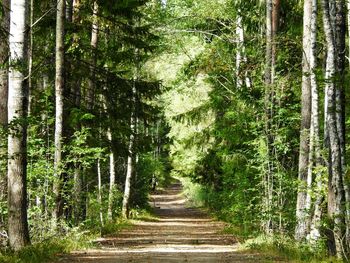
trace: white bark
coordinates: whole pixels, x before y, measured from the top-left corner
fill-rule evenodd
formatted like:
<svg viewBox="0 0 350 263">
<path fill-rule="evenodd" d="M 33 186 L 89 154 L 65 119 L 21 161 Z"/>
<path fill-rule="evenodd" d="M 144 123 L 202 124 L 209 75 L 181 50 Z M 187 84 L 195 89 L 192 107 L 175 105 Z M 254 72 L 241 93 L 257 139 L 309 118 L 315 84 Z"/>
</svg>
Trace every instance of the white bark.
<svg viewBox="0 0 350 263">
<path fill-rule="evenodd" d="M 56 106 L 55 111 L 55 128 L 54 143 L 55 147 L 54 162 L 54 174 L 55 180 L 53 189 L 56 200 L 56 206 L 53 212 L 53 220 L 56 222 L 62 213 L 61 186 L 62 153 L 63 125 L 64 94 L 64 53 L 65 19 L 65 0 L 57 0 L 57 9 L 56 32 L 56 55 L 55 92 L 55 102 Z"/>
<path fill-rule="evenodd" d="M 336 115 L 336 105 L 335 101 L 336 91 L 335 83 L 336 65 L 336 50 L 333 27 L 332 27 L 329 10 L 329 4 L 328 0 L 322 0 L 323 14 L 323 21 L 327 47 L 326 69 L 325 78 L 326 82 L 325 87 L 326 98 L 328 101 L 327 105 L 326 126 L 329 136 L 329 150 L 330 156 L 329 161 L 330 187 L 331 194 L 334 195 L 334 200 L 329 201 L 329 212 L 334 221 L 334 227 L 333 231 L 335 240 L 336 254 L 338 258 L 342 258 L 343 246 L 342 242 L 343 240 L 343 233 L 342 228 L 344 224 L 344 220 L 343 197 L 342 199 L 343 191 L 341 165 L 341 151 L 337 128 Z"/>
<path fill-rule="evenodd" d="M 97 49 L 98 45 L 99 29 L 99 23 L 98 19 L 99 7 L 97 1 L 94 1 L 92 20 L 91 42 L 90 45 L 91 45 L 92 53 L 91 63 L 90 70 L 90 76 L 88 80 L 88 89 L 87 95 L 88 97 L 87 104 L 88 109 L 92 109 L 94 104 L 95 98 L 95 75 L 97 59 Z"/>
<path fill-rule="evenodd" d="M 318 169 L 321 164 L 320 147 L 320 140 L 319 133 L 320 135 L 319 118 L 319 97 L 316 78 L 317 56 L 317 0 L 312 0 L 311 32 L 311 43 L 310 66 L 311 102 L 311 114 L 310 137 L 310 150 L 309 157 L 308 180 L 308 190 L 311 191 L 311 185 L 313 178 L 314 168 Z M 315 192 L 316 196 L 316 200 L 314 206 L 314 213 L 310 228 L 310 234 L 309 238 L 312 242 L 317 241 L 321 237 L 320 228 L 321 218 L 322 214 L 321 203 L 323 199 L 322 192 L 322 174 L 318 171 L 316 175 L 316 182 L 317 186 Z M 312 208 L 311 207 L 311 199 L 308 205 L 308 209 Z"/>
<path fill-rule="evenodd" d="M 134 168 L 133 158 L 134 156 L 134 145 L 136 126 L 136 88 L 134 84 L 132 90 L 131 114 L 130 127 L 131 133 L 129 139 L 128 153 L 127 164 L 127 171 L 126 175 L 124 193 L 122 207 L 122 216 L 125 218 L 129 217 L 128 216 L 129 204 L 130 192 L 131 184 L 131 180 Z"/>
<path fill-rule="evenodd" d="M 28 2 L 25 0 L 19 0 L 11 2 L 10 35 L 9 41 L 10 51 L 9 84 L 8 105 L 8 122 L 15 126 L 10 132 L 8 136 L 8 225 L 8 233 L 10 246 L 15 250 L 18 250 L 29 243 L 29 235 L 27 219 L 27 203 L 26 180 L 26 163 L 27 153 L 26 142 L 27 128 L 25 122 L 27 115 L 27 109 L 28 91 L 25 82 L 25 78 L 28 72 L 27 67 L 27 47 L 26 39 Z"/>
<path fill-rule="evenodd" d="M 9 36 L 7 33 L 6 36 L 0 43 L 0 100 L 0 129 L 6 127 L 8 123 L 8 85 L 8 80 L 9 74 L 8 70 L 9 42 Z M 7 159 L 3 157 L 0 161 L 0 201 L 6 201 L 7 183 Z M 3 10 L 3 15 L 1 21 L 1 26 L 5 32 L 9 32 L 10 22 L 10 0 L 2 0 Z M 0 138 L 3 144 L 0 148 L 0 155 L 6 155 L 7 151 L 7 140 L 5 136 L 4 138 Z M 5 223 L 2 217 L 0 219 L 0 224 Z"/>
<path fill-rule="evenodd" d="M 303 47 L 302 70 L 303 73 L 302 78 L 302 118 L 300 140 L 299 167 L 298 177 L 299 183 L 297 198 L 296 219 L 295 239 L 299 241 L 305 239 L 308 233 L 309 224 L 310 218 L 309 219 L 310 211 L 309 212 L 310 205 L 310 193 L 308 192 L 310 185 L 310 174 L 308 174 L 309 162 L 309 139 L 311 100 L 311 87 L 310 78 L 311 72 L 310 67 L 311 45 L 311 34 L 312 36 L 311 27 L 312 5 L 312 0 L 305 0 L 304 3 L 303 30 Z"/>
<path fill-rule="evenodd" d="M 247 62 L 247 58 L 245 53 L 244 38 L 244 31 L 242 21 L 242 17 L 239 15 L 237 15 L 236 22 L 236 36 L 237 40 L 236 59 L 236 84 L 237 88 L 239 88 L 243 85 L 243 81 L 241 75 L 241 66 L 242 62 Z M 244 73 L 245 84 L 247 88 L 251 87 L 251 83 L 246 70 Z"/>
<path fill-rule="evenodd" d="M 108 207 L 108 220 L 112 220 L 113 218 L 113 203 L 114 195 L 113 197 L 115 186 L 115 162 L 114 153 L 112 147 L 112 135 L 111 130 L 112 129 L 108 128 L 107 135 L 107 137 L 110 143 L 111 147 L 109 157 L 109 163 L 110 177 L 109 188 Z"/>
<path fill-rule="evenodd" d="M 102 228 L 104 224 L 103 216 L 102 205 L 102 179 L 101 170 L 100 159 L 98 159 L 97 164 L 98 183 L 98 194 L 97 198 L 99 206 L 99 212 L 100 224 Z"/>
</svg>

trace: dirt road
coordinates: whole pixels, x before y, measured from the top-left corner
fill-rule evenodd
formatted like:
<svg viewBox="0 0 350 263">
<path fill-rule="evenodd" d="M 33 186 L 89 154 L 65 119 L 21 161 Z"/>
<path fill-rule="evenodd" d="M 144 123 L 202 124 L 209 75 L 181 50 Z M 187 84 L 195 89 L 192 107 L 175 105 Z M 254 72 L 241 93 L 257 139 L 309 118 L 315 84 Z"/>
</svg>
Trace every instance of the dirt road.
<svg viewBox="0 0 350 263">
<path fill-rule="evenodd" d="M 133 227 L 123 231 L 112 237 L 102 238 L 97 241 L 102 248 L 83 251 L 76 251 L 59 262 L 95 262 L 99 263 L 130 262 L 164 263 L 181 262 L 206 262 L 210 263 L 219 262 L 267 262 L 267 260 L 256 254 L 251 254 L 243 253 L 238 251 L 238 242 L 231 236 L 222 234 L 224 223 L 213 220 L 209 216 L 197 209 L 193 208 L 187 208 L 185 202 L 186 202 L 181 193 L 181 186 L 179 182 L 172 184 L 168 189 L 151 196 L 152 206 L 155 206 L 155 213 L 159 219 L 152 221 L 135 221 Z"/>
</svg>

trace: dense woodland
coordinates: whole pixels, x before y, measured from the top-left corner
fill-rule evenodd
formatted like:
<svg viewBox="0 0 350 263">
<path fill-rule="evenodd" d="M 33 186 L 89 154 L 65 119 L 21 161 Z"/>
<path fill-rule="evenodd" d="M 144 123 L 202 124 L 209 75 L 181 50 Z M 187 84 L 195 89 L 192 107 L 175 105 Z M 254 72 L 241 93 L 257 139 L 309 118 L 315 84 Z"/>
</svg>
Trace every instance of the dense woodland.
<svg viewBox="0 0 350 263">
<path fill-rule="evenodd" d="M 347 260 L 350 254 L 350 180 L 348 168 L 348 131 L 350 122 L 346 100 L 349 95 L 350 2 L 343 0 L 230 0 L 116 0 L 1 0 L 0 61 L 0 232 L 1 246 L 17 251 L 32 243 L 37 243 L 75 228 L 100 230 L 119 219 L 131 217 L 139 210 L 146 207 L 152 177 L 156 177 L 162 186 L 172 176 L 189 178 L 200 186 L 198 193 L 203 204 L 219 217 L 235 226 L 243 236 L 256 235 L 288 236 L 310 247 Z"/>
</svg>

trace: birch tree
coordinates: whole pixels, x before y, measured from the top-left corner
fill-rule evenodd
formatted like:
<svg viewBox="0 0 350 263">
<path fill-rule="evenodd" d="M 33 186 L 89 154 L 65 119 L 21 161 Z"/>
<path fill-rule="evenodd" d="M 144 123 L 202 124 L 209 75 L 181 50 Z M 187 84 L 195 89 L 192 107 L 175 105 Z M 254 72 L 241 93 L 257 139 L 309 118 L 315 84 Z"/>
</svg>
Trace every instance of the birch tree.
<svg viewBox="0 0 350 263">
<path fill-rule="evenodd" d="M 19 0 L 11 2 L 10 29 L 10 36 L 9 40 L 10 52 L 9 79 L 8 110 L 8 121 L 10 125 L 10 131 L 8 137 L 8 233 L 10 246 L 15 250 L 18 250 L 30 243 L 27 218 L 27 204 L 26 171 L 27 167 L 26 163 L 27 153 L 26 143 L 27 127 L 26 121 L 27 119 L 28 87 L 25 79 L 28 73 L 27 51 L 28 47 L 26 42 L 28 1 L 24 0 Z"/>
<path fill-rule="evenodd" d="M 273 121 L 274 111 L 275 93 L 274 88 L 276 56 L 277 56 L 276 47 L 276 34 L 278 30 L 280 2 L 279 0 L 266 0 L 266 40 L 265 71 L 265 116 L 266 120 L 265 131 L 267 151 L 266 170 L 263 180 L 264 190 L 265 188 L 264 201 L 264 212 L 266 217 L 263 228 L 264 228 L 266 233 L 270 233 L 273 229 L 272 214 L 273 204 L 274 182 L 275 165 L 274 164 L 274 150 Z"/>
<path fill-rule="evenodd" d="M 132 175 L 134 171 L 134 143 L 135 139 L 136 123 L 136 84 L 134 79 L 134 81 L 132 89 L 131 107 L 130 128 L 130 132 L 128 149 L 127 164 L 127 170 L 125 182 L 124 192 L 122 206 L 122 215 L 125 219 L 126 218 L 128 217 L 129 203 L 131 187 L 131 183 Z"/>
<path fill-rule="evenodd" d="M 8 69 L 9 47 L 9 35 L 8 35 L 10 24 L 10 0 L 2 0 L 3 10 L 3 14 L 1 22 L 1 27 L 5 32 L 5 37 L 3 41 L 0 41 L 0 130 L 6 126 L 8 121 L 8 113 L 7 109 L 8 95 Z M 6 174 L 7 160 L 0 160 L 0 199 L 1 201 L 5 200 L 6 187 Z M 3 145 L 0 145 L 0 155 L 5 156 L 7 151 L 6 144 L 6 139 L 1 140 Z"/>
<path fill-rule="evenodd" d="M 97 52 L 99 33 L 99 26 L 98 17 L 99 9 L 98 2 L 94 0 L 93 9 L 92 21 L 91 41 L 90 43 L 92 51 L 91 54 L 90 71 L 90 75 L 88 81 L 87 103 L 87 108 L 91 110 L 93 108 L 95 92 L 95 75 L 97 59 Z"/>
<path fill-rule="evenodd" d="M 56 58 L 55 65 L 56 63 L 55 84 L 55 98 L 56 102 L 55 115 L 55 125 L 54 144 L 55 146 L 54 163 L 55 180 L 53 188 L 54 193 L 56 200 L 56 206 L 53 212 L 53 218 L 56 222 L 62 214 L 63 205 L 62 194 L 62 177 L 61 179 L 62 171 L 61 173 L 62 165 L 62 150 L 63 128 L 63 123 L 64 95 L 64 55 L 65 53 L 64 48 L 65 26 L 65 0 L 57 0 L 56 31 Z"/>
<path fill-rule="evenodd" d="M 304 3 L 303 30 L 303 47 L 302 70 L 302 85 L 301 108 L 301 126 L 300 141 L 299 164 L 299 168 L 298 175 L 299 183 L 297 199 L 296 215 L 297 221 L 295 232 L 295 236 L 296 240 L 301 240 L 305 238 L 308 232 L 309 216 L 309 211 L 307 208 L 307 203 L 310 198 L 308 190 L 308 178 L 309 156 L 310 148 L 309 144 L 310 140 L 311 102 L 311 85 L 310 78 L 311 70 L 310 66 L 311 48 L 311 27 L 312 5 L 312 0 L 305 0 Z"/>
<path fill-rule="evenodd" d="M 328 135 L 329 157 L 329 172 L 328 207 L 328 212 L 334 223 L 333 231 L 335 244 L 335 253 L 340 259 L 343 255 L 344 220 L 344 196 L 342 166 L 342 158 L 341 143 L 339 139 L 339 132 L 337 122 L 337 115 L 336 86 L 335 79 L 337 71 L 336 61 L 337 51 L 334 28 L 333 29 L 330 13 L 330 4 L 328 0 L 322 0 L 323 16 L 323 22 L 327 48 L 326 67 L 325 77 L 326 81 L 325 86 L 325 102 L 326 108 L 325 119 L 326 123 L 325 124 Z"/>
<path fill-rule="evenodd" d="M 337 130 L 339 141 L 340 146 L 341 160 L 342 182 L 344 190 L 344 196 L 343 196 L 345 203 L 345 229 L 346 233 L 345 243 L 350 249 L 350 192 L 349 181 L 345 178 L 346 166 L 346 160 L 345 127 L 345 87 L 346 83 L 345 78 L 345 60 L 346 40 L 345 42 L 346 34 L 346 9 L 344 1 L 335 1 L 335 11 L 337 15 L 333 16 L 334 22 L 335 41 L 336 51 L 336 99 L 336 114 Z"/>
<path fill-rule="evenodd" d="M 4 31 L 6 36 L 0 43 L 0 66 L 1 64 L 0 71 L 0 125 L 2 126 L 7 124 L 7 111 L 8 89 L 8 68 L 9 48 L 8 35 L 10 24 L 10 0 L 3 0 L 2 2 L 3 10 L 3 14 L 1 22 L 1 27 Z"/>
<path fill-rule="evenodd" d="M 113 141 L 112 132 L 110 127 L 108 127 L 107 133 L 107 137 L 110 145 L 109 162 L 109 169 L 110 173 L 109 178 L 109 185 L 108 204 L 108 209 L 107 216 L 110 221 L 113 219 L 113 202 L 114 196 L 113 196 L 115 188 L 115 157 L 113 149 Z"/>
<path fill-rule="evenodd" d="M 311 191 L 311 185 L 314 179 L 313 176 L 316 167 L 316 175 L 315 178 L 316 186 L 314 210 L 313 216 L 310 227 L 310 241 L 316 241 L 321 237 L 320 228 L 322 213 L 321 205 L 323 198 L 321 191 L 323 185 L 322 180 L 322 174 L 317 170 L 322 164 L 321 156 L 320 135 L 319 105 L 319 95 L 316 77 L 317 57 L 317 12 L 318 14 L 317 5 L 317 0 L 312 0 L 311 30 L 310 43 L 311 50 L 310 51 L 310 77 L 311 99 L 311 109 L 310 132 L 309 164 L 308 168 L 307 191 Z M 311 210 L 311 199 L 310 194 L 307 194 L 306 211 Z"/>
</svg>

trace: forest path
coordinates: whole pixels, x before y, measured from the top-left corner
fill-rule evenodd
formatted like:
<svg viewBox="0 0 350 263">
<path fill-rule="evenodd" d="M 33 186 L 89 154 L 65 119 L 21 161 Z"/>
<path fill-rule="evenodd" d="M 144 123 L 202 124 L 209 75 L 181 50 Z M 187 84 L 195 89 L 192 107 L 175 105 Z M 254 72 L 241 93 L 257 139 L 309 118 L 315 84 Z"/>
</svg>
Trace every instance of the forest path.
<svg viewBox="0 0 350 263">
<path fill-rule="evenodd" d="M 213 220 L 206 214 L 198 209 L 186 207 L 186 201 L 182 193 L 182 187 L 180 182 L 175 182 L 170 187 L 151 196 L 151 203 L 154 208 L 157 219 L 152 221 L 133 221 L 133 227 L 124 230 L 114 236 L 101 238 L 97 241 L 100 246 L 98 249 L 91 249 L 84 251 L 77 251 L 60 260 L 59 262 L 95 262 L 99 263 L 130 262 L 164 263 L 181 262 L 206 262 L 210 263 L 219 262 L 267 262 L 267 258 L 260 255 L 239 251 L 239 245 L 233 236 L 222 234 L 225 223 Z"/>
</svg>

